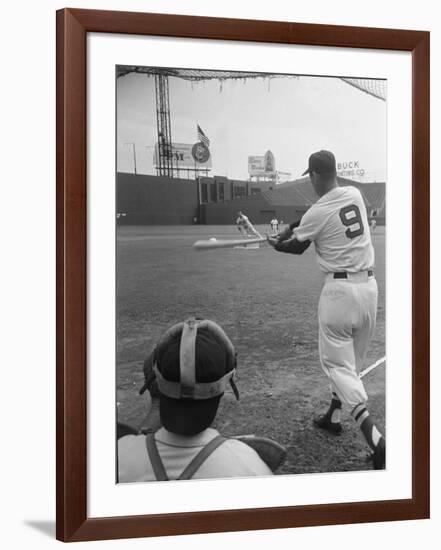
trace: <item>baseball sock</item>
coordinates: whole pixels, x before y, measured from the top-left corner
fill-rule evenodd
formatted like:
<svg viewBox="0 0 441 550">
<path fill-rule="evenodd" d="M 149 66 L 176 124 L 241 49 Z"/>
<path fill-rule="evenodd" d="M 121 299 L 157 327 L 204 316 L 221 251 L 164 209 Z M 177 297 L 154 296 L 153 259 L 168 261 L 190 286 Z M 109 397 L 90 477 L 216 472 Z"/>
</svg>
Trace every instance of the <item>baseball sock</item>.
<svg viewBox="0 0 441 550">
<path fill-rule="evenodd" d="M 326 414 L 330 419 L 332 423 L 340 423 L 341 421 L 341 416 L 342 404 L 340 400 L 335 392 L 332 392 L 332 397 L 330 406 L 327 413 Z"/>
<path fill-rule="evenodd" d="M 352 410 L 351 414 L 357 423 L 361 430 L 368 444 L 374 451 L 382 436 L 370 416 L 366 406 L 364 403 L 361 403 Z"/>
</svg>

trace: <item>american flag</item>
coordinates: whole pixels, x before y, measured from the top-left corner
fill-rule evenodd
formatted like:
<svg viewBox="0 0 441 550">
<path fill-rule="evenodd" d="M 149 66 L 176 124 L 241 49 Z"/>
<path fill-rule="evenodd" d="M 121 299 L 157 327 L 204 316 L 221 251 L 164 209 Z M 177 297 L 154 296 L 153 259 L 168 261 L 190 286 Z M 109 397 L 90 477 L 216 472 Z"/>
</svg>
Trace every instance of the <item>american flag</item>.
<svg viewBox="0 0 441 550">
<path fill-rule="evenodd" d="M 203 131 L 199 125 L 197 125 L 197 130 L 198 140 L 202 142 L 206 147 L 209 147 L 210 146 L 210 142 L 209 138 L 205 135 Z"/>
</svg>

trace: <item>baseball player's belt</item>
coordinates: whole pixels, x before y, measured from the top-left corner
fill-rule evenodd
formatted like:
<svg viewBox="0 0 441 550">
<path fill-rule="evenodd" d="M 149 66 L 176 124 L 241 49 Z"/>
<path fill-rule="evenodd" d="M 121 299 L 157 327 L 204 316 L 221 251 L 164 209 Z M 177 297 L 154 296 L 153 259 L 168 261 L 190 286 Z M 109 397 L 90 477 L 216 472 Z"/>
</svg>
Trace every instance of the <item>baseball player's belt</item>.
<svg viewBox="0 0 441 550">
<path fill-rule="evenodd" d="M 333 278 L 336 279 L 347 279 L 348 277 L 348 273 L 346 272 L 337 272 L 333 274 Z M 370 277 L 374 275 L 374 274 L 373 270 L 369 270 L 367 271 L 368 277 Z"/>
</svg>

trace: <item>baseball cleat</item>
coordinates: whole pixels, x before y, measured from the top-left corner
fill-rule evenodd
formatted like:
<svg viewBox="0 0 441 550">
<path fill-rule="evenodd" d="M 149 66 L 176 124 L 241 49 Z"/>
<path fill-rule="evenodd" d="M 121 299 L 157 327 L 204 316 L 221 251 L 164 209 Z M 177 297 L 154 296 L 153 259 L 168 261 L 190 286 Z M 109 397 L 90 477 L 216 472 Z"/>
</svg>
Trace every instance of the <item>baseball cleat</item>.
<svg viewBox="0 0 441 550">
<path fill-rule="evenodd" d="M 385 440 L 382 436 L 372 455 L 373 467 L 376 471 L 377 470 L 385 469 L 385 465 L 386 447 Z"/>
<path fill-rule="evenodd" d="M 327 414 L 324 414 L 314 419 L 314 424 L 318 427 L 327 431 L 333 434 L 337 435 L 341 434 L 342 430 L 341 423 L 337 422 L 332 422 Z"/>
</svg>

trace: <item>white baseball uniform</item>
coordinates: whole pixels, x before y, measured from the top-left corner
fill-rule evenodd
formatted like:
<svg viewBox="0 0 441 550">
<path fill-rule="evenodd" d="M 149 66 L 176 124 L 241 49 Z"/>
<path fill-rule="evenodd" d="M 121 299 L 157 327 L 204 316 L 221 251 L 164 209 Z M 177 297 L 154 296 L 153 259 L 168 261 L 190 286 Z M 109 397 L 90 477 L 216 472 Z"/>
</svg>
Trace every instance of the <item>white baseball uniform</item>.
<svg viewBox="0 0 441 550">
<path fill-rule="evenodd" d="M 247 216 L 243 214 L 240 214 L 236 220 L 236 223 L 241 233 L 242 233 L 246 236 L 251 237 L 261 237 L 261 236 L 254 227 Z"/>
<path fill-rule="evenodd" d="M 301 242 L 308 240 L 314 241 L 319 267 L 325 274 L 325 283 L 321 293 L 318 310 L 319 326 L 319 350 L 321 365 L 330 380 L 331 388 L 346 406 L 351 409 L 368 399 L 362 382 L 357 373 L 363 366 L 369 344 L 375 328 L 378 292 L 376 280 L 373 274 L 374 258 L 374 250 L 372 245 L 366 209 L 361 193 L 354 186 L 335 187 L 319 199 L 304 215 L 299 226 L 293 230 L 294 237 Z"/>
<path fill-rule="evenodd" d="M 278 229 L 279 222 L 278 222 L 277 218 L 274 218 L 270 221 L 271 229 L 274 232 L 272 233 L 277 233 Z"/>
</svg>

